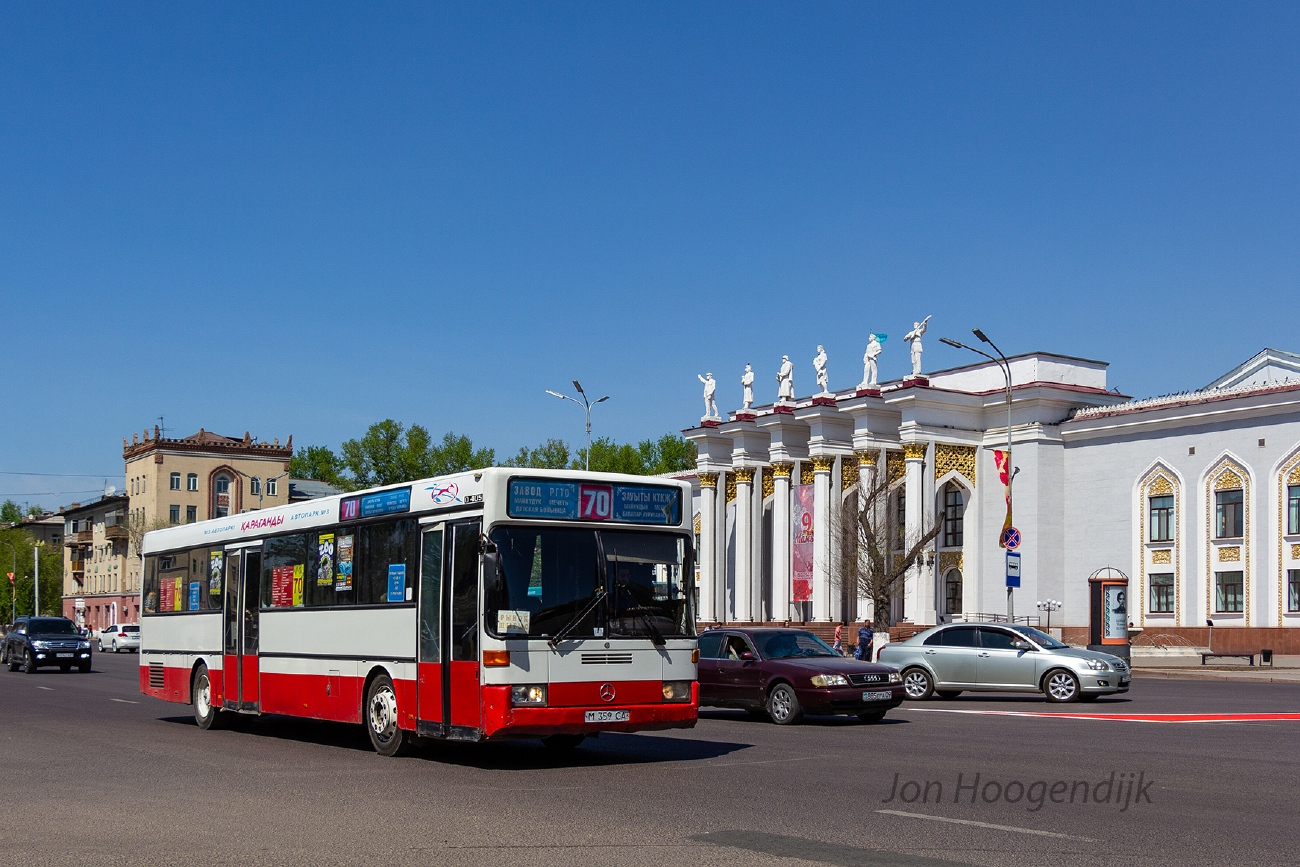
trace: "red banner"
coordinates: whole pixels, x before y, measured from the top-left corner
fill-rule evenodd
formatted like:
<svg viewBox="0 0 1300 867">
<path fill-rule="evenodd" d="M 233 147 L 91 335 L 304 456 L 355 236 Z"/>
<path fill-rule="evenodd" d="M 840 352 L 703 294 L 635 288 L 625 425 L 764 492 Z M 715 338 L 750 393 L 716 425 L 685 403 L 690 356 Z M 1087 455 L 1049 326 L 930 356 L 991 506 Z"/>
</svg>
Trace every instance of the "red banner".
<svg viewBox="0 0 1300 867">
<path fill-rule="evenodd" d="M 1004 487 L 1006 507 L 1006 515 L 1002 530 L 999 536 L 999 546 L 1005 548 L 1005 534 L 1013 525 L 1011 486 L 1011 477 L 1012 471 L 1009 465 L 1009 451 L 995 450 L 994 455 L 1000 481 Z"/>
<path fill-rule="evenodd" d="M 798 485 L 795 490 L 792 558 L 793 572 L 792 601 L 799 603 L 812 601 L 814 547 L 813 543 L 814 499 L 814 485 Z"/>
</svg>

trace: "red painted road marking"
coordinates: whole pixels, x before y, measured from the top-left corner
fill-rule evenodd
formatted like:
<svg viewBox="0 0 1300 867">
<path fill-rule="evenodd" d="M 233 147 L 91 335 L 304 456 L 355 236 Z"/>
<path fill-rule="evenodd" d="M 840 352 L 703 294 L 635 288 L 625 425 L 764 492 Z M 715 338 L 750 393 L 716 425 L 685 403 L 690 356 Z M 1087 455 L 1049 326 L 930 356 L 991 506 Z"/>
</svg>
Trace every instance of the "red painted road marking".
<svg viewBox="0 0 1300 867">
<path fill-rule="evenodd" d="M 1249 713 L 1193 714 L 1180 713 L 1166 714 L 1116 713 L 1065 713 L 944 709 L 930 708 L 908 708 L 916 711 L 929 712 L 1045 718 L 1102 720 L 1165 723 L 1292 721 L 1300 721 L 1300 713 Z"/>
</svg>

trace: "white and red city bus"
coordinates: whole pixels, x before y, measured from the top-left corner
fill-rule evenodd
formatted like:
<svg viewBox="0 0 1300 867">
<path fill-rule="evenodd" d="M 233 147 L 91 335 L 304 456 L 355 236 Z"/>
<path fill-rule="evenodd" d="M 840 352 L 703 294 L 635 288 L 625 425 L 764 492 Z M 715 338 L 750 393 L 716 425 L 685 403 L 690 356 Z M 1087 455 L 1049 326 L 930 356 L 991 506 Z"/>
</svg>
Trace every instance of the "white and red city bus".
<svg viewBox="0 0 1300 867">
<path fill-rule="evenodd" d="M 419 737 L 465 740 L 540 738 L 551 746 L 570 747 L 591 733 L 692 727 L 698 716 L 689 484 L 655 478 L 568 471 L 491 468 L 229 516 L 146 533 L 141 603 L 140 689 L 145 695 L 192 705 L 200 727 L 219 725 L 233 713 L 286 715 L 364 724 L 377 751 L 392 756 Z"/>
</svg>

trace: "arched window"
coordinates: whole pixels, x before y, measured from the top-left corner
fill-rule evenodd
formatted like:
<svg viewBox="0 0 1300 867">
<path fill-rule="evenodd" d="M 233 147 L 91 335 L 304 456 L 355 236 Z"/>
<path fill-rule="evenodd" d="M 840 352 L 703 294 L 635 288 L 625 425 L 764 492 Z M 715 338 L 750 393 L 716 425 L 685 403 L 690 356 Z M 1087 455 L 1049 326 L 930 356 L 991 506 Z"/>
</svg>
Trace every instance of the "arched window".
<svg viewBox="0 0 1300 867">
<path fill-rule="evenodd" d="M 945 614 L 949 616 L 962 614 L 962 576 L 960 570 L 954 568 L 949 570 L 945 575 L 944 582 Z"/>
<path fill-rule="evenodd" d="M 213 506 L 212 513 L 214 517 L 224 517 L 230 514 L 231 503 L 230 490 L 232 478 L 228 475 L 222 472 L 213 479 Z"/>
<path fill-rule="evenodd" d="M 953 482 L 948 482 L 944 489 L 944 503 L 943 546 L 950 548 L 962 548 L 964 535 L 963 522 L 963 499 L 961 487 Z"/>
</svg>

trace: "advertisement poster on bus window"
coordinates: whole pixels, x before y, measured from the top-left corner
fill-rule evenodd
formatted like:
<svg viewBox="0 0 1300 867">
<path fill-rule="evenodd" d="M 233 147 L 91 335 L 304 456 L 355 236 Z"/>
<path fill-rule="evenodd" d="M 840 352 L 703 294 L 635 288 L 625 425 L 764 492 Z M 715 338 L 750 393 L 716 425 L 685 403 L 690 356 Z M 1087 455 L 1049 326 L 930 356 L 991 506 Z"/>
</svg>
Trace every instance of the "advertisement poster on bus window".
<svg viewBox="0 0 1300 867">
<path fill-rule="evenodd" d="M 188 610 L 193 611 L 198 610 L 200 606 L 201 588 L 200 582 L 191 582 L 188 587 L 189 591 L 189 603 Z"/>
<path fill-rule="evenodd" d="M 318 556 L 317 585 L 327 587 L 334 583 L 335 534 L 320 534 L 318 538 Z"/>
<path fill-rule="evenodd" d="M 170 611 L 174 610 L 174 604 L 175 584 L 170 580 L 164 579 L 160 581 L 160 611 Z"/>
<path fill-rule="evenodd" d="M 406 595 L 406 564 L 389 564 L 388 569 L 388 583 L 387 602 L 392 603 L 405 601 Z"/>
<path fill-rule="evenodd" d="M 335 585 L 335 592 L 352 591 L 353 569 L 353 543 L 354 537 L 350 535 L 340 535 L 337 539 L 337 573 Z"/>
<path fill-rule="evenodd" d="M 294 566 L 277 566 L 272 569 L 272 597 L 271 602 L 273 608 L 292 607 L 293 592 Z"/>
<path fill-rule="evenodd" d="M 224 570 L 224 552 L 220 551 L 212 551 L 210 555 L 209 592 L 212 596 L 219 596 L 222 591 L 222 574 Z"/>
<path fill-rule="evenodd" d="M 798 603 L 812 601 L 813 567 L 814 550 L 813 545 L 813 519 L 814 485 L 800 485 L 795 487 L 792 556 L 793 573 L 792 590 L 792 601 Z"/>
<path fill-rule="evenodd" d="M 184 611 L 185 594 L 184 579 L 178 576 L 172 579 L 172 592 L 173 606 L 172 610 L 177 611 Z"/>
<path fill-rule="evenodd" d="M 292 585 L 292 605 L 295 607 L 302 607 L 304 603 L 305 564 L 298 564 L 293 566 Z"/>
</svg>

